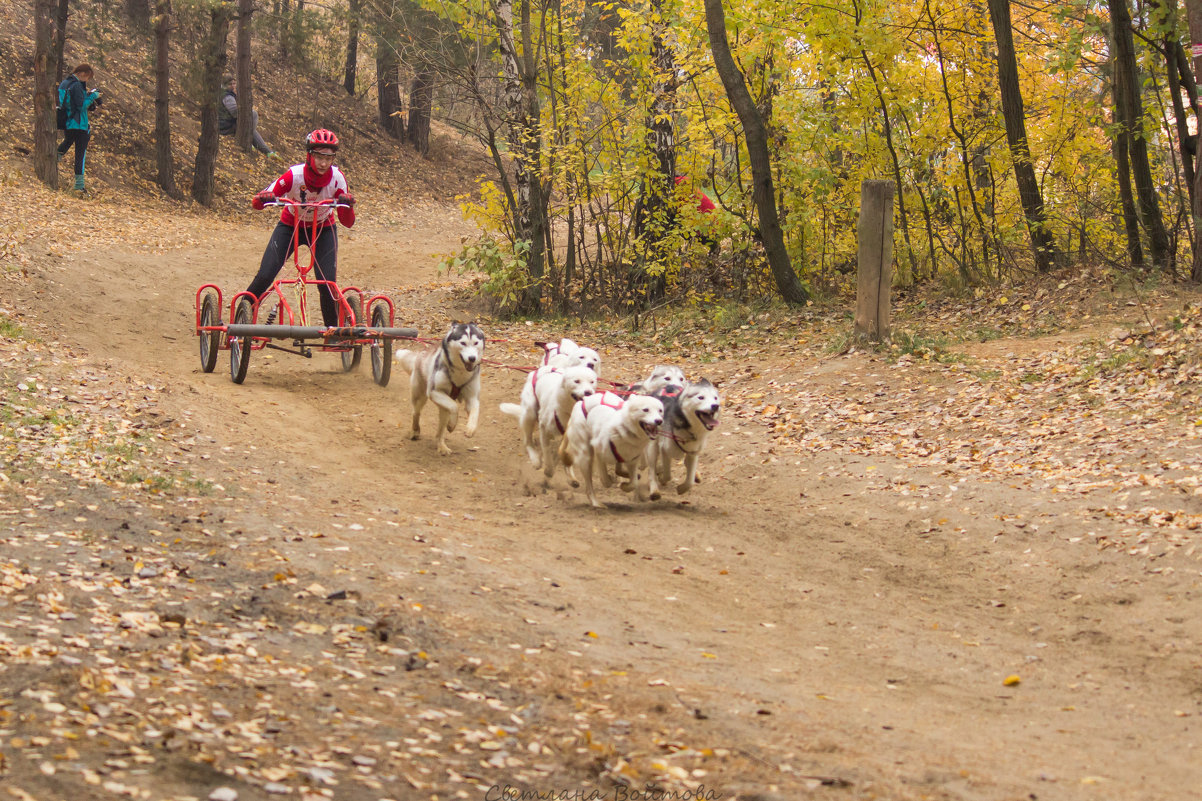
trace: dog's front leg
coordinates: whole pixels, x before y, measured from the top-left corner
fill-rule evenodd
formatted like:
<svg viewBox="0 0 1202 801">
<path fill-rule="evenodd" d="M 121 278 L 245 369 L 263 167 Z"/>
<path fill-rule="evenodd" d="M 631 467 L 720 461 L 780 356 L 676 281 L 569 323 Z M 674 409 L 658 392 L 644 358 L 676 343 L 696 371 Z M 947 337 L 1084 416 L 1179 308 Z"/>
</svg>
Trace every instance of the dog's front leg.
<svg viewBox="0 0 1202 801">
<path fill-rule="evenodd" d="M 478 423 L 480 403 L 479 403 L 478 391 L 472 393 L 465 401 L 468 417 L 464 431 L 464 435 L 469 438 L 473 436 L 477 429 Z"/>
<path fill-rule="evenodd" d="M 644 457 L 645 467 L 648 477 L 648 498 L 653 501 L 660 499 L 661 495 L 657 478 L 659 451 L 657 443 L 653 439 L 647 447 Z"/>
<path fill-rule="evenodd" d="M 678 494 L 685 494 L 689 492 L 696 479 L 696 470 L 698 459 L 698 454 L 694 453 L 686 453 L 684 457 L 685 475 L 683 482 L 676 487 Z"/>
</svg>

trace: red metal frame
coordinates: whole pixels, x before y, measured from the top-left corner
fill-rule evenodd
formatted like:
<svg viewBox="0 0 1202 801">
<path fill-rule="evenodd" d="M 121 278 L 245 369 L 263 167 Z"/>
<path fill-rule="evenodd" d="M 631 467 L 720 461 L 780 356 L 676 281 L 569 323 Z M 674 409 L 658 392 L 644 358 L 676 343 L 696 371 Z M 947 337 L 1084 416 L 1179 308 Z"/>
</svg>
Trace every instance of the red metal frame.
<svg viewBox="0 0 1202 801">
<path fill-rule="evenodd" d="M 327 286 L 335 297 L 339 316 L 338 327 L 366 326 L 370 320 L 371 310 L 378 301 L 386 304 L 388 311 L 387 328 L 395 325 L 395 305 L 387 295 L 377 294 L 367 297 L 359 287 L 340 287 L 334 280 L 311 278 L 316 262 L 315 251 L 310 243 L 308 265 L 301 265 L 299 235 L 302 226 L 309 225 L 309 243 L 316 241 L 320 226 L 317 213 L 308 222 L 302 219 L 301 210 L 340 206 L 337 199 L 302 202 L 280 197 L 273 206 L 284 205 L 292 208 L 295 221 L 291 241 L 292 259 L 298 276 L 290 278 L 277 278 L 260 299 L 244 289 L 230 298 L 226 320 L 212 326 L 200 326 L 202 297 L 206 290 L 216 291 L 218 311 L 224 307 L 222 290 L 215 284 L 205 284 L 198 289 L 195 297 L 196 331 L 198 335 L 218 331 L 224 334 L 242 298 L 249 298 L 253 305 L 252 323 L 258 323 L 260 310 L 273 295 L 287 316 L 282 322 L 288 325 L 306 325 L 307 309 L 293 309 L 282 289 L 287 286 Z M 325 343 L 311 346 L 324 351 L 343 352 L 358 346 L 371 345 L 375 340 L 369 337 L 363 339 L 341 340 L 336 344 Z M 357 320 L 347 297 L 351 293 L 358 297 L 360 307 L 365 319 Z M 252 341 L 251 350 L 260 350 L 267 346 L 269 339 L 256 337 Z M 219 346 L 221 350 L 229 350 L 229 338 L 223 335 Z"/>
</svg>

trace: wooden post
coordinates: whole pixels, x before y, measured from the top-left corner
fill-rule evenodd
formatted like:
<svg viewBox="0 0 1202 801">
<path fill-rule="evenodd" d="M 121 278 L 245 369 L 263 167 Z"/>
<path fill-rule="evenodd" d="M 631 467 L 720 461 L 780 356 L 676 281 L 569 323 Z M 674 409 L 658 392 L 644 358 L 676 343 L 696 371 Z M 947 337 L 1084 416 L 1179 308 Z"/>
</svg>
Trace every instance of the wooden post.
<svg viewBox="0 0 1202 801">
<path fill-rule="evenodd" d="M 862 184 L 860 213 L 858 225 L 858 274 L 857 303 L 854 324 L 854 335 L 857 341 L 881 342 L 890 339 L 890 294 L 892 275 L 893 245 L 893 205 L 895 185 L 891 180 L 865 180 Z"/>
</svg>

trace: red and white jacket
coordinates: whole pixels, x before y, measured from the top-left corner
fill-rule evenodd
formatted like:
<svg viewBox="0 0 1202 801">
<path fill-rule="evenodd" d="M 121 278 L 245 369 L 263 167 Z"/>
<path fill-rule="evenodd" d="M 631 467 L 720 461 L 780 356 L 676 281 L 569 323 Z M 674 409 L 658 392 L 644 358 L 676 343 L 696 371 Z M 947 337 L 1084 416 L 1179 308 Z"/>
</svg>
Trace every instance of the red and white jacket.
<svg viewBox="0 0 1202 801">
<path fill-rule="evenodd" d="M 293 166 L 265 189 L 279 198 L 286 198 L 301 202 L 312 202 L 335 198 L 348 193 L 348 186 L 344 175 L 338 167 L 332 165 L 324 175 L 319 175 L 306 164 L 298 164 Z M 316 213 L 319 228 L 335 225 L 333 207 L 300 209 L 301 222 L 311 223 Z M 354 225 L 355 217 L 354 208 L 338 207 L 337 212 L 338 221 L 348 228 Z M 285 206 L 282 212 L 280 222 L 293 227 L 296 223 L 296 215 L 291 206 Z M 262 208 L 256 199 L 253 204 L 258 208 Z"/>
</svg>

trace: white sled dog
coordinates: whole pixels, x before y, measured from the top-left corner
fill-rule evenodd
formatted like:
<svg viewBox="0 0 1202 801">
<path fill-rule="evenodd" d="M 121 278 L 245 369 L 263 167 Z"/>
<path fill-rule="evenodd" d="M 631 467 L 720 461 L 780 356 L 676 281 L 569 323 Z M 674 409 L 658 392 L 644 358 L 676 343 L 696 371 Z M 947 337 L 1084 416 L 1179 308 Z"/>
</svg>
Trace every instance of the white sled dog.
<svg viewBox="0 0 1202 801">
<path fill-rule="evenodd" d="M 624 400 L 614 393 L 604 392 L 585 399 L 575 404 L 559 449 L 559 457 L 571 479 L 582 485 L 592 507 L 604 507 L 596 498 L 593 483 L 594 470 L 599 469 L 603 486 L 610 487 L 615 482 L 609 468 L 623 465 L 634 478 L 647 466 L 645 462 L 649 441 L 654 439 L 663 420 L 663 405 L 659 400 L 648 396 L 632 395 Z M 634 488 L 638 500 L 646 500 L 637 484 Z"/>
<path fill-rule="evenodd" d="M 398 351 L 395 358 L 410 375 L 410 393 L 413 406 L 410 438 L 416 440 L 420 435 L 420 414 L 427 400 L 432 401 L 439 409 L 437 448 L 440 454 L 447 455 L 452 452 L 446 444 L 446 434 L 454 430 L 458 422 L 460 403 L 467 409 L 468 417 L 464 432 L 467 437 L 473 436 L 478 424 L 482 358 L 486 337 L 475 323 L 454 322 L 440 343 L 423 352 L 404 350 Z"/>
<path fill-rule="evenodd" d="M 534 371 L 523 387 L 520 404 L 500 403 L 500 411 L 518 418 L 522 433 L 524 447 L 533 466 L 542 469 L 546 479 L 552 478 L 557 462 L 557 448 L 575 403 L 594 394 L 596 390 L 597 374 L 585 365 L 563 368 L 544 366 Z"/>
<path fill-rule="evenodd" d="M 556 343 L 535 343 L 542 346 L 545 351 L 540 366 L 551 366 L 563 368 L 578 366 L 585 366 L 591 368 L 599 377 L 601 370 L 601 359 L 596 350 L 585 346 L 581 346 L 571 339 L 565 338 Z"/>
<path fill-rule="evenodd" d="M 664 408 L 664 424 L 659 435 L 650 441 L 646 458 L 649 467 L 650 479 L 649 494 L 653 500 L 659 498 L 659 486 L 667 487 L 672 481 L 671 472 L 672 462 L 684 460 L 685 478 L 675 487 L 678 494 L 688 493 L 697 479 L 696 472 L 697 462 L 709 432 L 717 427 L 721 401 L 718 391 L 707 379 L 695 383 L 688 383 L 678 394 L 659 393 L 653 396 L 662 401 Z"/>
</svg>

